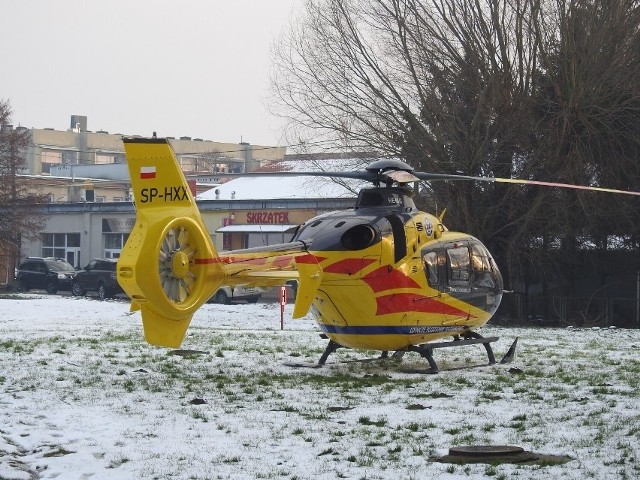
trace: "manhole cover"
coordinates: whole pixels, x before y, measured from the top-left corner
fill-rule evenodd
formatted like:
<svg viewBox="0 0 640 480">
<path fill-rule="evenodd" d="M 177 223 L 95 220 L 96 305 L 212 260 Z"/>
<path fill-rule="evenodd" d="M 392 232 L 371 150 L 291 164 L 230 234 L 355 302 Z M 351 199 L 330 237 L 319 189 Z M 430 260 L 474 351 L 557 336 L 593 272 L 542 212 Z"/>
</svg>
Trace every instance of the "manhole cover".
<svg viewBox="0 0 640 480">
<path fill-rule="evenodd" d="M 441 457 L 432 457 L 433 461 L 444 463 L 462 464 L 475 463 L 486 463 L 490 464 L 515 463 L 548 465 L 561 464 L 570 461 L 572 457 L 564 456 L 542 454 L 526 451 L 521 447 L 508 445 L 466 445 L 451 447 L 448 454 Z"/>
<path fill-rule="evenodd" d="M 516 455 L 524 452 L 523 448 L 517 446 L 501 445 L 468 445 L 462 446 L 451 447 L 449 450 L 449 455 L 456 456 L 471 456 L 492 457 L 510 455 Z"/>
</svg>

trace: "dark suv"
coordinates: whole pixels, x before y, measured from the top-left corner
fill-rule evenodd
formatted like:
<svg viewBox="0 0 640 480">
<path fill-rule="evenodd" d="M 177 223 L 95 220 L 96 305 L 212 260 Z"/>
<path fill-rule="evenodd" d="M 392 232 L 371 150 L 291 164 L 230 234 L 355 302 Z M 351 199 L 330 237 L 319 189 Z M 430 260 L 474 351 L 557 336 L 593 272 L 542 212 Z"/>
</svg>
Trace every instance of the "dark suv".
<svg viewBox="0 0 640 480">
<path fill-rule="evenodd" d="M 76 273 L 75 269 L 67 262 L 63 259 L 50 257 L 43 258 L 35 257 L 29 257 L 19 265 L 16 276 L 16 281 L 19 289 L 25 291 L 32 289 L 44 289 L 50 294 L 55 294 L 59 290 L 71 290 L 73 279 Z"/>
<path fill-rule="evenodd" d="M 73 295 L 80 296 L 85 295 L 87 291 L 93 291 L 97 292 L 100 299 L 112 297 L 119 293 L 124 293 L 118 282 L 116 277 L 117 259 L 94 259 L 89 262 L 84 269 L 77 272 L 73 282 L 72 291 Z"/>
</svg>

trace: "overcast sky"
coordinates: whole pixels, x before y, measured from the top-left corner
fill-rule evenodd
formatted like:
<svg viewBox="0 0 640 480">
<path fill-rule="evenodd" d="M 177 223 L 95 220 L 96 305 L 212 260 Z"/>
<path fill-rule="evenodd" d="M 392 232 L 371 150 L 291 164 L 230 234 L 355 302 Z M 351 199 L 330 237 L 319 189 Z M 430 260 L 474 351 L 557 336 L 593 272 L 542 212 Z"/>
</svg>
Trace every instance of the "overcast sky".
<svg viewBox="0 0 640 480">
<path fill-rule="evenodd" d="M 151 135 L 154 130 L 161 136 L 188 136 L 224 142 L 246 142 L 263 145 L 282 145 L 280 120 L 268 113 L 267 102 L 272 43 L 299 13 L 303 0 L 108 0 L 16 0 L 2 2 L 0 13 L 0 99 L 11 101 L 14 124 L 32 128 L 69 129 L 71 114 L 87 115 L 89 131 L 104 130 L 112 133 Z"/>
</svg>

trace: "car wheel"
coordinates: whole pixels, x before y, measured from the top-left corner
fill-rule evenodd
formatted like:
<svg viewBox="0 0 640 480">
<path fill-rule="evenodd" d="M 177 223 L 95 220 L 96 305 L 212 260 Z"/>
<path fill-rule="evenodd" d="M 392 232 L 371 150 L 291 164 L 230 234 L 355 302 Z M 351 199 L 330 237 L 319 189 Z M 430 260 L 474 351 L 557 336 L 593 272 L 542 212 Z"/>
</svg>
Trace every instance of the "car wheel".
<svg viewBox="0 0 640 480">
<path fill-rule="evenodd" d="M 286 283 L 290 288 L 290 293 L 288 296 L 291 301 L 295 302 L 295 301 L 297 294 L 298 285 L 297 281 L 290 281 Z"/>
<path fill-rule="evenodd" d="M 49 281 L 46 286 L 46 292 L 49 294 L 56 294 L 58 289 L 57 285 L 55 282 L 51 281 Z"/>
<path fill-rule="evenodd" d="M 215 295 L 214 299 L 215 303 L 222 304 L 229 304 L 229 299 L 227 295 L 224 291 L 220 290 Z"/>
<path fill-rule="evenodd" d="M 16 289 L 20 292 L 27 292 L 29 291 L 28 284 L 26 284 L 26 282 L 19 280 L 17 280 L 15 284 L 16 285 Z"/>
<path fill-rule="evenodd" d="M 104 300 L 108 297 L 106 289 L 103 284 L 100 284 L 98 288 L 98 297 L 101 299 L 99 300 Z"/>
<path fill-rule="evenodd" d="M 248 299 L 248 303 L 257 303 L 257 302 L 259 298 L 260 297 L 249 297 Z"/>
<path fill-rule="evenodd" d="M 75 296 L 81 296 L 85 295 L 86 292 L 81 286 L 78 282 L 73 282 L 72 287 L 72 294 Z"/>
</svg>

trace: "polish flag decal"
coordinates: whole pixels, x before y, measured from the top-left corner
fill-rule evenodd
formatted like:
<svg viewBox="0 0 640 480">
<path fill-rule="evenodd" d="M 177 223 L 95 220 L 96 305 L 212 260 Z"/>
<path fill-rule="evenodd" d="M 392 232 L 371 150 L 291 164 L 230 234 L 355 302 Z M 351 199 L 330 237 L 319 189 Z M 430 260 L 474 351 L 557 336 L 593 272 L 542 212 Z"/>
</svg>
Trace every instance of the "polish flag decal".
<svg viewBox="0 0 640 480">
<path fill-rule="evenodd" d="M 143 179 L 151 179 L 156 178 L 156 167 L 154 166 L 141 166 L 140 169 L 140 178 Z"/>
</svg>

